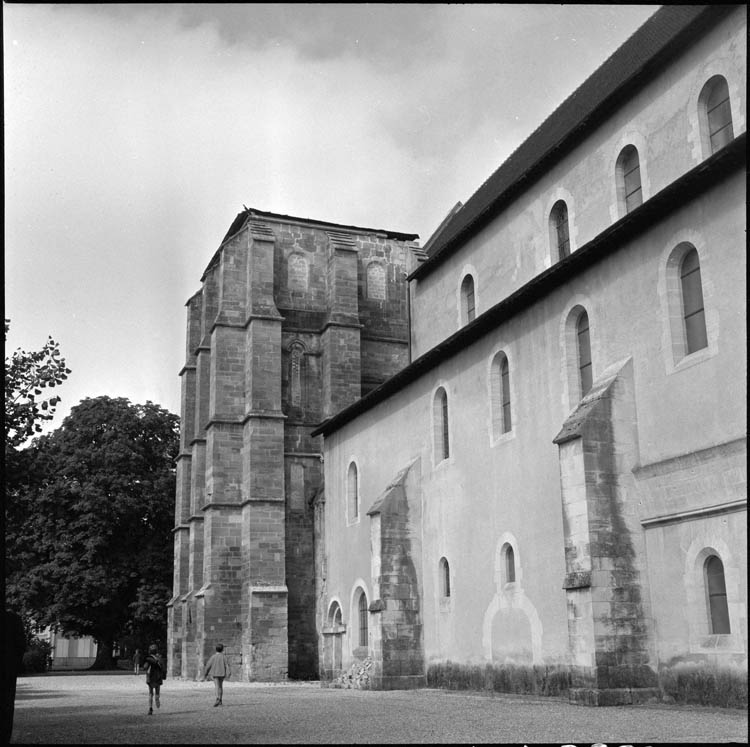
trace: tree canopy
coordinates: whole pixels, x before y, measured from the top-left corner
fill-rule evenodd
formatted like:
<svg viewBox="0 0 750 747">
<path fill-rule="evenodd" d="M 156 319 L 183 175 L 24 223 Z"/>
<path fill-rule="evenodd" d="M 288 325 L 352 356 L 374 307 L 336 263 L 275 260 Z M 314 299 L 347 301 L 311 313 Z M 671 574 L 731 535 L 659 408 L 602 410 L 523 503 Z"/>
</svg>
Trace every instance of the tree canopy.
<svg viewBox="0 0 750 747">
<path fill-rule="evenodd" d="M 24 450 L 28 479 L 7 511 L 7 596 L 10 602 L 43 625 L 56 625 L 66 633 L 93 636 L 98 643 L 97 666 L 108 666 L 113 644 L 125 636 L 161 641 L 166 631 L 166 605 L 171 594 L 175 479 L 174 461 L 178 451 L 179 418 L 151 402 L 133 405 L 125 398 L 89 397 L 73 408 L 59 429 L 40 437 Z"/>
<path fill-rule="evenodd" d="M 65 359 L 61 357 L 58 343 L 50 337 L 41 350 L 32 352 L 17 349 L 10 358 L 5 357 L 5 444 L 6 450 L 18 447 L 34 435 L 40 433 L 42 429 L 41 421 L 52 419 L 56 406 L 60 400 L 60 396 L 52 396 L 43 390 L 60 385 L 71 372 L 66 366 Z M 5 341 L 10 328 L 10 320 L 5 318 Z"/>
</svg>

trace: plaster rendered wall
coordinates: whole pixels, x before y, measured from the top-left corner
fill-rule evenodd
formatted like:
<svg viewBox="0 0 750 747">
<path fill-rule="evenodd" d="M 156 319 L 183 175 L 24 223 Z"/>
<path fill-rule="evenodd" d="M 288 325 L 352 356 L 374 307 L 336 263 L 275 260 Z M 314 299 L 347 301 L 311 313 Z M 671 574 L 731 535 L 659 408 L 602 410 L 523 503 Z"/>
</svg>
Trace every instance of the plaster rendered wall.
<svg viewBox="0 0 750 747">
<path fill-rule="evenodd" d="M 746 7 L 738 6 L 737 11 L 724 20 L 630 99 L 624 100 L 608 119 L 488 225 L 472 237 L 437 268 L 412 284 L 412 342 L 414 359 L 460 328 L 458 294 L 463 275 L 474 270 L 477 316 L 507 296 L 557 260 L 556 252 L 550 247 L 548 219 L 555 201 L 563 198 L 568 206 L 571 250 L 575 251 L 621 217 L 617 204 L 615 172 L 616 159 L 625 145 L 634 144 L 639 153 L 644 201 L 701 162 L 707 154 L 702 149 L 698 118 L 698 97 L 705 82 L 717 73 L 727 78 L 732 108 L 733 128 L 735 137 L 746 130 Z"/>
<path fill-rule="evenodd" d="M 487 335 L 325 439 L 327 604 L 338 599 L 347 625 L 353 622 L 351 599 L 355 586 L 370 584 L 368 508 L 398 472 L 414 459 L 420 459 L 421 489 L 408 495 L 409 501 L 420 501 L 423 520 L 422 551 L 425 661 L 450 659 L 461 662 L 511 659 L 528 663 L 566 661 L 569 653 L 565 595 L 562 585 L 565 572 L 558 447 L 551 442 L 578 400 L 570 381 L 571 352 L 564 322 L 577 304 L 587 309 L 590 322 L 594 378 L 615 362 L 632 358 L 640 473 L 624 475 L 628 498 L 640 520 L 655 516 L 654 491 L 645 489 L 643 471 L 663 460 L 714 448 L 743 437 L 746 423 L 746 353 L 742 301 L 745 297 L 744 182 L 741 172 L 677 211 L 653 228 Z M 659 294 L 668 253 L 689 235 L 700 254 L 710 347 L 676 367 L 665 359 L 668 312 Z M 684 556 L 685 529 L 649 529 L 648 563 L 657 638 L 667 657 L 686 654 L 691 644 L 671 618 L 689 603 L 676 574 Z M 489 376 L 491 358 L 501 349 L 509 359 L 513 430 L 492 441 Z M 449 403 L 450 459 L 434 464 L 432 400 L 438 385 L 446 388 Z M 358 522 L 347 522 L 345 474 L 352 459 L 358 465 L 362 503 Z M 733 564 L 745 566 L 746 548 L 733 520 L 718 524 L 713 538 L 732 548 Z M 690 507 L 746 498 L 746 478 L 734 471 L 724 494 L 696 495 Z M 516 584 L 504 585 L 499 549 L 508 541 L 516 556 Z M 449 559 L 452 596 L 440 599 L 438 570 L 440 557 Z M 668 484 L 696 482 L 687 465 L 668 478 Z M 747 612 L 739 576 L 735 588 L 738 619 Z M 674 611 L 665 617 L 665 598 L 674 600 Z M 344 667 L 351 651 L 344 639 Z"/>
<path fill-rule="evenodd" d="M 650 585 L 658 591 L 652 597 L 653 611 L 657 624 L 655 633 L 660 664 L 670 665 L 680 661 L 733 661 L 747 666 L 747 547 L 746 469 L 741 489 L 744 505 L 722 514 L 694 517 L 647 528 L 645 533 Z M 717 554 L 722 560 L 726 582 L 730 630 L 729 634 L 712 634 L 702 565 L 709 554 Z M 717 490 L 703 494 L 704 501 L 714 503 L 726 497 L 725 491 Z M 746 463 L 746 450 L 740 458 Z"/>
</svg>

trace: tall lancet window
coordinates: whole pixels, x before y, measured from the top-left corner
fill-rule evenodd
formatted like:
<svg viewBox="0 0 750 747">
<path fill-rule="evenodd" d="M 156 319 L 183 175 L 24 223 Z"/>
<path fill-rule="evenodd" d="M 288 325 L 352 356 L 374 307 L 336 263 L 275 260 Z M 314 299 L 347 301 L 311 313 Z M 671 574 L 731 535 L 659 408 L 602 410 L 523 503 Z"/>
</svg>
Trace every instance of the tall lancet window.
<svg viewBox="0 0 750 747">
<path fill-rule="evenodd" d="M 302 372 L 304 356 L 304 346 L 300 343 L 293 343 L 290 349 L 290 368 L 289 372 L 290 394 L 290 402 L 293 407 L 302 407 L 302 392 L 303 372 Z"/>
</svg>

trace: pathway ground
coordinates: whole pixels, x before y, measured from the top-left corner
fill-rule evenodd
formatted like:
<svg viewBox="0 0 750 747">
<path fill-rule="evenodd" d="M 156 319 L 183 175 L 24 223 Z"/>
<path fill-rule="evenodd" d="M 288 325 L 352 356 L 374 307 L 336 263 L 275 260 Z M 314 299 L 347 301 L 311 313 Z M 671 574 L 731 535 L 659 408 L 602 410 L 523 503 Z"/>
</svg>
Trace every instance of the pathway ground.
<svg viewBox="0 0 750 747">
<path fill-rule="evenodd" d="M 320 688 L 319 683 L 268 684 L 225 682 L 224 706 L 214 708 L 213 683 L 166 680 L 162 688 L 161 707 L 149 717 L 146 678 L 128 673 L 83 674 L 20 677 L 18 685 L 12 743 L 39 744 L 266 744 L 289 743 L 321 744 L 340 743 L 550 743 L 583 745 L 682 742 L 697 743 L 748 742 L 747 711 L 658 705 L 597 708 L 571 705 L 563 699 L 431 690 L 379 692 Z"/>
</svg>

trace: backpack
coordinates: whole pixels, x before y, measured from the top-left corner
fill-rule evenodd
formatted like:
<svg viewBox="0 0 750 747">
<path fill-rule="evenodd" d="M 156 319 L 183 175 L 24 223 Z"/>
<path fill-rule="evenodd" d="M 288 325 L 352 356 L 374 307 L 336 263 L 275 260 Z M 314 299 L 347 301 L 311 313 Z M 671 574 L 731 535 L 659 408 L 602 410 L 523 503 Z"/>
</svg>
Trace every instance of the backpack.
<svg viewBox="0 0 750 747">
<path fill-rule="evenodd" d="M 162 681 L 164 678 L 164 669 L 160 658 L 158 654 L 150 654 L 147 658 L 148 670 L 147 681 Z"/>
</svg>

